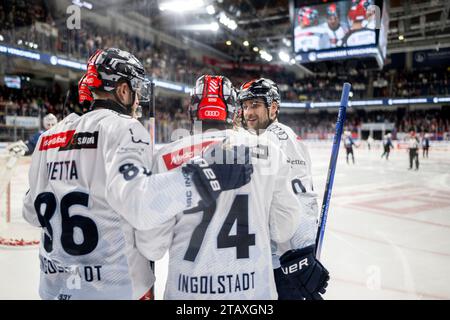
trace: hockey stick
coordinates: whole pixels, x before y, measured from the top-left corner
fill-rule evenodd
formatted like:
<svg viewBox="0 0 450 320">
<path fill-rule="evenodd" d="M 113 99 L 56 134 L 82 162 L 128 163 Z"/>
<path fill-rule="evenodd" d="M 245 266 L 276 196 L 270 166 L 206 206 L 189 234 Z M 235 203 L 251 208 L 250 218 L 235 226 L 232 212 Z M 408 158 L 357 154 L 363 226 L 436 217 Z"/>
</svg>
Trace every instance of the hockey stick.
<svg viewBox="0 0 450 320">
<path fill-rule="evenodd" d="M 336 130 L 334 138 L 331 156 L 328 171 L 323 200 L 316 239 L 316 255 L 317 259 L 320 259 L 321 249 L 322 247 L 329 206 L 330 202 L 335 172 L 339 150 L 340 142 L 346 116 L 346 109 L 348 104 L 349 94 L 351 87 L 351 83 L 344 83 L 336 126 Z"/>
<path fill-rule="evenodd" d="M 156 131 L 156 123 L 155 119 L 156 115 L 155 102 L 155 84 L 152 80 L 151 85 L 151 92 L 149 110 L 149 127 L 151 139 L 152 153 L 152 157 L 153 157 L 155 153 L 155 149 L 156 137 L 155 135 Z M 155 282 L 151 288 L 150 287 L 151 300 L 155 300 Z M 152 269 L 153 274 L 155 274 L 155 262 L 153 261 L 149 261 L 150 267 L 151 271 Z"/>
<path fill-rule="evenodd" d="M 156 131 L 155 116 L 156 116 L 155 103 L 155 84 L 152 80 L 151 85 L 151 92 L 149 110 L 149 127 L 151 139 L 152 151 L 152 156 L 155 152 L 155 147 L 156 139 L 155 135 Z"/>
</svg>

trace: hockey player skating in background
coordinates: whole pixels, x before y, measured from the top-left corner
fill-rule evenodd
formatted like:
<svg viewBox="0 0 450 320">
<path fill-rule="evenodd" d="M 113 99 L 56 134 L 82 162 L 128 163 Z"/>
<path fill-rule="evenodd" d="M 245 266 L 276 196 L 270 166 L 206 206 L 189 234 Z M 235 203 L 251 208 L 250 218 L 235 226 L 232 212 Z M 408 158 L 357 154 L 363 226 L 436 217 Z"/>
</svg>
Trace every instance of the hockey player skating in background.
<svg viewBox="0 0 450 320">
<path fill-rule="evenodd" d="M 388 161 L 391 148 L 394 148 L 393 143 L 392 145 L 391 134 L 389 133 L 384 135 L 383 144 L 384 151 L 381 157 L 382 159 L 385 155 L 386 157 L 386 161 L 387 159 Z"/>
<path fill-rule="evenodd" d="M 5 189 L 6 189 L 9 182 L 10 182 L 14 167 L 19 159 L 29 150 L 25 143 L 21 140 L 14 142 L 7 145 L 5 154 L 0 154 L 0 178 L 1 176 L 0 183 L 0 194 L 3 194 Z"/>
<path fill-rule="evenodd" d="M 308 299 L 321 299 L 320 295 L 324 293 L 329 277 L 328 272 L 325 268 L 314 256 L 318 214 L 317 196 L 313 188 L 310 156 L 306 147 L 292 129 L 278 121 L 278 115 L 281 101 L 278 86 L 269 79 L 262 78 L 257 80 L 253 80 L 243 84 L 238 95 L 242 118 L 243 127 L 252 132 L 269 139 L 285 152 L 294 175 L 292 185 L 300 205 L 295 212 L 300 216 L 301 222 L 293 237 L 283 243 L 273 243 L 273 265 L 279 300 Z M 291 274 L 284 266 L 294 264 L 305 259 L 308 261 L 308 267 Z"/>
<path fill-rule="evenodd" d="M 350 131 L 346 131 L 345 130 L 343 140 L 344 138 L 344 144 L 346 151 L 346 161 L 348 165 L 349 163 L 349 155 L 351 155 L 353 164 L 355 164 L 355 160 L 354 155 L 353 146 L 356 145 L 352 139 Z"/>
<path fill-rule="evenodd" d="M 373 137 L 370 135 L 369 135 L 367 139 L 367 145 L 369 152 L 371 149 L 372 144 L 373 146 L 374 141 Z"/>
<path fill-rule="evenodd" d="M 419 147 L 419 140 L 414 130 L 411 130 L 407 141 L 408 145 L 409 157 L 409 164 L 410 162 L 409 170 L 413 170 L 413 163 L 415 163 L 415 170 L 419 170 L 419 155 L 418 151 Z"/>
<path fill-rule="evenodd" d="M 423 158 L 428 158 L 429 149 L 430 147 L 430 143 L 429 134 L 427 133 L 425 133 L 422 140 Z"/>
<path fill-rule="evenodd" d="M 33 153 L 39 139 L 39 138 L 42 134 L 43 133 L 51 128 L 56 125 L 58 121 L 57 120 L 56 116 L 51 113 L 49 113 L 43 118 L 42 123 L 45 130 L 40 130 L 29 138 L 25 143 L 28 149 L 28 150 L 25 154 L 25 155 L 29 155 Z"/>
<path fill-rule="evenodd" d="M 250 179 L 251 165 L 245 162 L 231 166 L 217 164 L 205 165 L 190 164 L 188 172 L 171 172 L 159 175 L 152 174 L 151 141 L 148 133 L 141 123 L 131 117 L 140 102 L 149 98 L 143 65 L 131 53 L 112 48 L 98 51 L 89 59 L 85 81 L 94 98 L 89 112 L 81 116 L 72 113 L 40 137 L 36 151 L 33 155 L 29 173 L 30 189 L 24 198 L 23 217 L 31 224 L 43 228 L 39 254 L 41 273 L 39 293 L 42 299 L 137 299 L 147 297 L 153 281 L 149 262 L 137 251 L 133 235 L 133 229 L 147 229 L 165 222 L 182 210 L 195 207 L 200 202 L 210 204 L 219 196 L 220 192 L 244 185 Z"/>
<path fill-rule="evenodd" d="M 238 189 L 222 193 L 214 204 L 200 206 L 191 210 L 180 211 L 178 215 L 161 228 L 136 232 L 137 246 L 151 260 L 161 258 L 165 250 L 169 249 L 169 267 L 164 299 L 277 299 L 277 293 L 272 268 L 271 241 L 284 242 L 293 235 L 300 218 L 297 212 L 299 205 L 292 187 L 291 169 L 283 152 L 267 139 L 251 135 L 245 130 L 225 130 L 231 128 L 236 107 L 236 93 L 230 81 L 226 77 L 205 75 L 198 79 L 191 95 L 189 113 L 192 120 L 194 135 L 185 137 L 163 147 L 156 153 L 153 172 L 179 172 L 182 164 L 192 158 L 201 155 L 206 147 L 225 140 L 229 148 L 238 148 L 242 154 L 250 157 L 254 170 L 250 183 Z M 216 160 L 221 161 L 221 152 L 218 148 Z M 152 239 L 142 243 L 141 239 Z"/>
</svg>

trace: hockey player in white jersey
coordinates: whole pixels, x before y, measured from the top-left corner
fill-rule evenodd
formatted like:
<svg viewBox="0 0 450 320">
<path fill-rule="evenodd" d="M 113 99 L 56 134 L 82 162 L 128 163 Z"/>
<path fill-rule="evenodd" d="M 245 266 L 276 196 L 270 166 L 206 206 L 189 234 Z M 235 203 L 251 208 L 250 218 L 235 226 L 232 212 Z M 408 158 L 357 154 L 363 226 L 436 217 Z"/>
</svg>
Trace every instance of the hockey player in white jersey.
<svg viewBox="0 0 450 320">
<path fill-rule="evenodd" d="M 232 148 L 237 146 L 243 155 L 250 156 L 254 171 L 251 182 L 239 189 L 223 192 L 214 204 L 182 211 L 163 227 L 149 232 L 138 231 L 136 235 L 137 246 L 150 260 L 159 259 L 164 255 L 165 250 L 169 248 L 169 267 L 164 299 L 276 299 L 277 295 L 272 268 L 270 239 L 281 243 L 288 240 L 293 234 L 299 221 L 296 212 L 299 204 L 292 189 L 291 170 L 282 151 L 267 139 L 251 135 L 245 131 L 225 130 L 231 127 L 236 105 L 236 95 L 230 81 L 225 77 L 205 75 L 199 78 L 191 96 L 190 111 L 191 119 L 196 122 L 194 129 L 194 135 L 185 137 L 161 148 L 156 155 L 153 168 L 153 172 L 167 172 L 180 171 L 181 165 L 190 159 L 202 154 L 204 148 L 225 140 L 225 144 Z M 204 133 L 195 131 L 199 122 Z M 219 147 L 215 155 L 222 154 Z M 142 243 L 147 238 L 155 240 Z"/>
<path fill-rule="evenodd" d="M 327 21 L 321 25 L 324 30 L 328 39 L 327 46 L 319 49 L 324 49 L 340 47 L 344 44 L 342 41 L 344 37 L 348 31 L 345 25 L 341 24 L 339 15 L 337 9 L 337 5 L 334 3 L 327 6 Z"/>
<path fill-rule="evenodd" d="M 320 299 L 325 290 L 329 278 L 328 272 L 322 264 L 314 258 L 318 213 L 317 196 L 313 188 L 310 156 L 306 147 L 292 129 L 278 121 L 278 116 L 281 100 L 278 86 L 271 80 L 263 78 L 244 83 L 239 90 L 238 100 L 241 108 L 242 124 L 249 131 L 268 138 L 283 150 L 286 154 L 294 175 L 292 185 L 300 204 L 294 211 L 299 216 L 301 222 L 293 237 L 284 243 L 274 243 L 274 269 L 279 299 Z M 294 274 L 285 274 L 287 264 L 291 265 L 308 258 L 308 265 Z"/>
<path fill-rule="evenodd" d="M 142 64 L 130 53 L 112 48 L 105 50 L 99 50 L 89 59 L 87 73 L 83 80 L 95 98 L 89 112 L 80 116 L 72 113 L 40 137 L 32 161 L 29 173 L 30 189 L 24 200 L 23 216 L 30 224 L 42 227 L 42 235 L 39 255 L 41 272 L 39 294 L 44 299 L 138 299 L 146 296 L 153 282 L 149 262 L 136 249 L 132 229 L 144 229 L 154 227 L 168 220 L 178 212 L 194 207 L 201 201 L 210 204 L 223 191 L 244 185 L 250 179 L 248 163 L 231 166 L 216 165 L 202 166 L 191 164 L 187 173 L 170 172 L 159 175 L 152 174 L 151 143 L 150 136 L 139 121 L 131 117 L 140 100 L 149 98 Z"/>
</svg>

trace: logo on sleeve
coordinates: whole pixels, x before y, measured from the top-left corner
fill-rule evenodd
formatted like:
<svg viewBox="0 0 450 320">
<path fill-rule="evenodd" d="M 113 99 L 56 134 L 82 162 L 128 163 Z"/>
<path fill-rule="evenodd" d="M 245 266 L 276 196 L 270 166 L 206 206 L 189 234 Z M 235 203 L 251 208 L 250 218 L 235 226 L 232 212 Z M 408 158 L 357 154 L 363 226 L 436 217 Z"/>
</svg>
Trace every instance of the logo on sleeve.
<svg viewBox="0 0 450 320">
<path fill-rule="evenodd" d="M 208 146 L 217 141 L 206 141 L 200 144 L 191 145 L 181 149 L 173 151 L 173 152 L 165 154 L 162 156 L 167 169 L 170 170 L 174 169 L 182 165 L 197 155 L 201 155 Z"/>
<path fill-rule="evenodd" d="M 267 131 L 270 132 L 274 133 L 278 138 L 280 140 L 286 140 L 288 139 L 288 135 L 284 129 L 276 125 L 271 125 L 268 129 L 267 127 Z"/>
<path fill-rule="evenodd" d="M 59 133 L 46 136 L 44 136 L 41 140 L 40 146 L 39 147 L 39 151 L 44 151 L 50 149 L 62 147 L 67 145 L 68 143 L 72 138 L 75 132 L 75 130 L 70 130 L 68 131 Z"/>
</svg>

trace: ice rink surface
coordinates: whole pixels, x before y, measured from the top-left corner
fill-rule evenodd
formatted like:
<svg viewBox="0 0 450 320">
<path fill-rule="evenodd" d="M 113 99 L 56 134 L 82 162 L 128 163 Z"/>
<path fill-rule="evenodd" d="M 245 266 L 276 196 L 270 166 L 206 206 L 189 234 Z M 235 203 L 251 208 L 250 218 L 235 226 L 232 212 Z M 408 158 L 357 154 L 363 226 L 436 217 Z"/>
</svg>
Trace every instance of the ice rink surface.
<svg viewBox="0 0 450 320">
<path fill-rule="evenodd" d="M 382 152 L 379 148 L 368 150 L 363 146 L 355 150 L 355 164 L 346 164 L 345 151 L 341 147 L 321 259 L 330 272 L 331 277 L 325 299 L 450 299 L 450 150 L 431 150 L 428 159 L 423 159 L 420 153 L 420 170 L 410 172 L 407 150 L 396 150 L 392 151 L 389 161 L 380 158 Z M 0 299 L 39 299 L 37 291 L 39 278 L 38 248 L 24 249 L 0 248 Z M 308 143 L 313 165 L 313 179 L 321 204 L 331 149 L 330 145 Z M 16 169 L 12 189 L 12 211 L 20 216 L 22 197 L 27 188 L 28 159 L 23 159 Z M 164 259 L 156 264 L 157 277 L 156 292 L 157 298 L 162 298 L 167 260 Z"/>
</svg>

